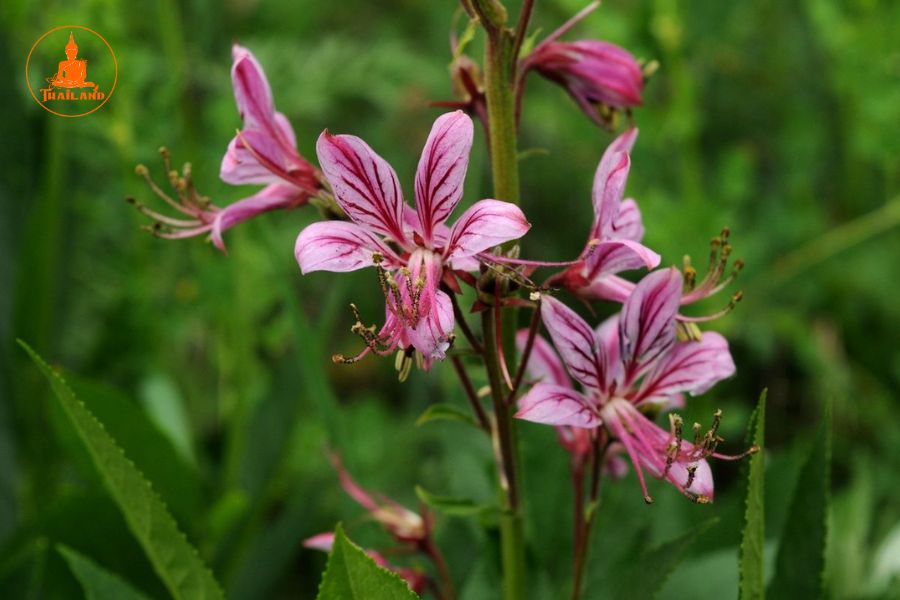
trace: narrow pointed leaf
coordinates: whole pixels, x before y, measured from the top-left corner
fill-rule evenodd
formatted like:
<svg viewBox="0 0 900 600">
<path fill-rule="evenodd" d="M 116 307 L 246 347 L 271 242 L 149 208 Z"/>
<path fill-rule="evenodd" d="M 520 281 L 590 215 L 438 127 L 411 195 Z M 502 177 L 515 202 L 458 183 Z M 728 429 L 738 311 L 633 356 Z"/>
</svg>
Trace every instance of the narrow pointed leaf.
<svg viewBox="0 0 900 600">
<path fill-rule="evenodd" d="M 82 587 L 86 600 L 148 600 L 148 597 L 134 588 L 127 582 L 114 573 L 97 564 L 92 560 L 64 545 L 58 545 L 57 550 L 67 562 L 69 567 Z"/>
<path fill-rule="evenodd" d="M 212 574 L 178 526 L 165 505 L 143 475 L 125 455 L 121 448 L 96 418 L 74 394 L 62 378 L 54 371 L 24 341 L 20 343 L 49 382 L 60 407 L 87 450 L 107 491 L 121 511 L 131 531 L 143 549 L 158 575 L 175 599 L 222 598 L 223 594 Z"/>
<path fill-rule="evenodd" d="M 479 426 L 476 420 L 468 413 L 453 405 L 444 403 L 432 404 L 420 415 L 416 421 L 416 426 L 420 426 L 431 421 L 444 420 L 454 421 L 471 425 L 477 428 Z"/>
<path fill-rule="evenodd" d="M 820 598 L 825 596 L 824 584 L 825 553 L 828 530 L 827 523 L 830 500 L 831 407 L 831 402 L 827 400 L 823 420 L 815 439 L 809 455 L 800 472 L 783 531 L 776 560 L 774 576 L 767 590 L 768 596 L 777 599 Z"/>
<path fill-rule="evenodd" d="M 436 511 L 448 516 L 470 516 L 494 511 L 496 507 L 485 505 L 480 505 L 468 498 L 462 498 L 436 495 L 429 492 L 420 486 L 416 486 L 415 489 L 416 494 L 423 503 Z"/>
<path fill-rule="evenodd" d="M 752 442 L 760 450 L 750 458 L 747 490 L 740 556 L 740 600 L 762 600 L 765 596 L 764 557 L 765 531 L 764 504 L 765 476 L 764 450 L 766 390 L 760 396 L 758 405 L 752 416 L 748 430 L 752 436 Z"/>
<path fill-rule="evenodd" d="M 657 594 L 671 574 L 687 555 L 688 551 L 699 536 L 706 532 L 718 522 L 717 517 L 706 521 L 677 537 L 671 540 L 647 550 L 636 558 L 629 553 L 607 573 L 600 577 L 599 573 L 593 578 L 597 585 L 588 589 L 588 593 L 585 597 L 629 600 L 633 598 L 652 598 Z"/>
<path fill-rule="evenodd" d="M 342 528 L 339 524 L 335 533 L 334 544 L 320 585 L 317 600 L 414 600 L 418 597 L 398 575 L 380 567 L 360 548 L 349 540 L 344 533 Z"/>
</svg>

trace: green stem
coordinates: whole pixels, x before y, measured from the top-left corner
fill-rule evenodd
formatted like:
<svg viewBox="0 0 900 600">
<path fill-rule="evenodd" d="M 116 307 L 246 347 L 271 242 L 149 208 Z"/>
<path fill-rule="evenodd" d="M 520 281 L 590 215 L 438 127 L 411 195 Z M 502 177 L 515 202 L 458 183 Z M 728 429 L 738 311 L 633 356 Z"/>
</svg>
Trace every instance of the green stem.
<svg viewBox="0 0 900 600">
<path fill-rule="evenodd" d="M 514 32 L 505 26 L 505 9 L 495 0 L 476 0 L 473 7 L 479 15 L 487 33 L 485 49 L 484 71 L 491 164 L 494 189 L 494 198 L 519 204 L 517 133 L 514 84 L 517 79 L 516 38 Z M 497 450 L 504 509 L 500 521 L 501 545 L 504 585 L 504 599 L 509 600 L 520 600 L 525 597 L 525 563 L 523 522 L 519 483 L 517 448 L 511 406 L 506 400 L 500 368 L 500 357 L 494 311 L 486 309 L 482 314 L 484 359 L 491 390 L 495 421 L 494 426 L 495 446 Z M 503 347 L 513 349 L 517 324 L 515 308 L 506 308 L 500 316 Z M 505 293 L 506 283 L 500 278 L 496 278 L 493 285 L 502 286 L 501 292 Z M 507 364 L 511 370 L 515 368 L 515 364 L 507 359 Z"/>
<path fill-rule="evenodd" d="M 512 75 L 514 40 L 507 29 L 491 33 L 486 44 L 484 72 L 488 116 L 492 171 L 495 198 L 518 204 L 519 196 L 517 136 L 515 114 L 514 74 Z"/>
<path fill-rule="evenodd" d="M 498 457 L 502 507 L 503 508 L 500 518 L 501 548 L 504 582 L 504 597 L 508 600 L 519 600 L 525 597 L 524 541 L 523 526 L 519 489 L 517 452 L 515 434 L 510 407 L 506 402 L 500 369 L 499 358 L 500 349 L 496 343 L 494 310 L 485 310 L 482 314 L 482 324 L 484 335 L 484 360 L 490 387 L 495 419 L 494 424 L 494 442 Z"/>
</svg>

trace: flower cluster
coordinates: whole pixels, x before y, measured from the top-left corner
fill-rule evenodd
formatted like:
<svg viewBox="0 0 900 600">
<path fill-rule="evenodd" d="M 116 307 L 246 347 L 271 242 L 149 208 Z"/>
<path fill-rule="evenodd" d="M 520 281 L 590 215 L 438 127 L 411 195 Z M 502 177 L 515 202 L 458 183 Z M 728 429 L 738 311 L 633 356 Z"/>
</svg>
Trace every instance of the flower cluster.
<svg viewBox="0 0 900 600">
<path fill-rule="evenodd" d="M 258 60 L 243 46 L 233 46 L 232 84 L 242 126 L 227 146 L 219 175 L 227 184 L 264 186 L 253 195 L 221 209 L 195 189 L 189 164 L 180 174 L 171 168 L 167 150 L 162 153 L 174 198 L 160 188 L 143 165 L 137 168 L 155 194 L 185 218 L 164 215 L 134 200 L 139 211 L 155 221 L 149 229 L 163 239 L 206 235 L 224 252 L 223 231 L 267 211 L 314 204 L 326 217 L 305 227 L 296 238 L 294 253 L 301 272 L 374 270 L 371 290 L 384 298 L 384 322 L 367 326 L 355 305 L 353 331 L 363 342 L 354 356 L 334 355 L 334 362 L 352 364 L 369 355 L 396 355 L 401 381 L 416 363 L 426 370 L 449 355 L 481 429 L 492 438 L 506 510 L 520 514 L 512 417 L 556 427 L 560 443 L 570 455 L 575 504 L 575 593 L 577 597 L 600 475 L 623 477 L 631 461 L 647 503 L 653 502 L 645 476 L 667 481 L 695 503 L 712 502 L 715 488 L 709 459 L 735 460 L 755 450 L 732 456 L 719 451 L 721 412 L 717 410 L 708 429 L 695 422 L 688 430 L 681 417 L 669 411 L 667 429 L 654 422 L 661 413 L 684 407 L 687 396 L 701 394 L 736 371 L 725 337 L 699 327 L 733 308 L 741 294 L 734 294 L 724 310 L 702 317 L 682 315 L 683 307 L 721 292 L 735 278 L 743 263 L 731 262 L 728 229 L 712 240 L 709 267 L 701 280 L 687 257 L 682 268 L 660 267 L 663 257 L 643 243 L 645 228 L 637 201 L 624 195 L 638 130 L 631 123 L 604 151 L 595 171 L 591 193 L 593 216 L 584 247 L 572 261 L 556 262 L 520 258 L 517 242 L 532 226 L 514 200 L 517 193 L 498 185 L 496 194 L 510 198 L 478 200 L 460 210 L 474 133 L 473 116 L 480 121 L 495 152 L 505 140 L 490 121 L 501 113 L 507 132 L 517 127 L 527 76 L 533 72 L 561 85 L 595 124 L 614 129 L 617 115 L 641 104 L 645 78 L 652 69 L 615 44 L 599 40 L 560 41 L 563 36 L 600 3 L 594 2 L 527 52 L 521 52 L 532 4 L 526 2 L 516 32 L 498 26 L 479 2 L 462 5 L 488 32 L 488 45 L 513 39 L 507 58 L 507 69 L 483 70 L 463 53 L 465 43 L 452 37 L 454 59 L 450 68 L 459 101 L 437 103 L 457 110 L 440 115 L 432 125 L 416 168 L 412 203 L 406 203 L 395 169 L 360 137 L 323 131 L 316 142 L 317 167 L 298 153 L 295 134 L 285 115 L 276 111 L 271 88 Z M 366 552 L 380 565 L 399 573 L 417 593 L 431 585 L 442 599 L 454 597 L 452 577 L 432 537 L 433 516 L 426 510 L 415 511 L 361 488 L 332 454 L 343 489 L 394 539 L 399 549 L 429 559 L 441 583 L 420 569 L 398 567 L 373 549 Z M 486 370 L 494 413 L 489 416 L 462 360 L 463 355 L 478 358 Z M 604 301 L 613 314 L 593 326 L 559 299 L 567 295 L 585 303 Z M 531 327 L 515 333 L 519 367 L 513 377 L 507 364 L 514 324 L 510 307 L 531 309 Z M 462 285 L 475 289 L 471 311 L 483 313 L 480 339 L 464 320 Z M 309 548 L 331 550 L 334 534 L 324 533 L 305 540 Z M 505 86 L 506 110 L 496 111 L 496 86 Z M 507 145 L 508 169 L 517 169 L 515 142 Z M 458 327 L 469 345 L 460 351 L 453 348 Z M 535 284 L 534 271 L 550 267 L 557 270 Z M 640 271 L 642 278 L 623 278 L 622 273 Z"/>
</svg>

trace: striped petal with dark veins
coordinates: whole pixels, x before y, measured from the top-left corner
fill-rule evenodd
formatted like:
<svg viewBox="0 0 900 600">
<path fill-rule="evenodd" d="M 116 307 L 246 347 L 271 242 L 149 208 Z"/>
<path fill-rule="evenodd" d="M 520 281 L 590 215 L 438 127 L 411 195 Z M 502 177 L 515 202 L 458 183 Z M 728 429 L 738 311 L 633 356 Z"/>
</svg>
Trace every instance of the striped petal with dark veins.
<svg viewBox="0 0 900 600">
<path fill-rule="evenodd" d="M 382 235 L 390 237 L 399 243 L 406 245 L 407 241 L 403 232 L 403 201 L 402 192 L 395 172 L 391 166 L 360 138 L 350 135 L 332 135 L 327 130 L 320 135 L 317 144 L 317 153 L 321 167 L 332 188 L 337 202 L 352 221 Z"/>
<path fill-rule="evenodd" d="M 464 180 L 466 174 L 473 135 L 473 127 L 471 119 L 462 111 L 456 111 L 441 116 L 435 121 L 422 153 L 417 170 L 415 184 L 416 207 L 422 228 L 421 233 L 426 243 L 430 243 L 436 227 L 445 222 L 462 197 Z"/>
</svg>

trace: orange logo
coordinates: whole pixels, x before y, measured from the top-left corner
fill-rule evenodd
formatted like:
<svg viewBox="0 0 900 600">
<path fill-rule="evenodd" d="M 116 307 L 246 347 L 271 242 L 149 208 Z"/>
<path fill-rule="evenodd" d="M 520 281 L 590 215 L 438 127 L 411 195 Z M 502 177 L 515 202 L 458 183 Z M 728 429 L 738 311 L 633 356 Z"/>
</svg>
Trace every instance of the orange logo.
<svg viewBox="0 0 900 600">
<path fill-rule="evenodd" d="M 115 88 L 118 72 L 116 57 L 108 42 L 98 33 L 86 27 L 75 25 L 68 25 L 54 28 L 42 35 L 31 48 L 26 61 L 26 78 L 31 95 L 43 108 L 56 115 L 66 117 L 80 117 L 94 112 L 109 100 Z"/>
</svg>

